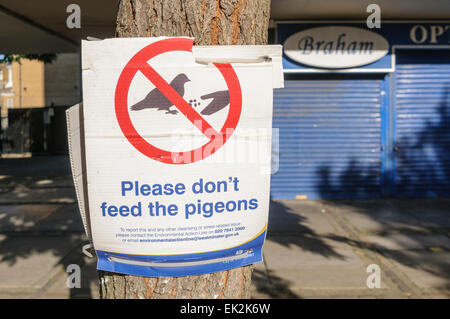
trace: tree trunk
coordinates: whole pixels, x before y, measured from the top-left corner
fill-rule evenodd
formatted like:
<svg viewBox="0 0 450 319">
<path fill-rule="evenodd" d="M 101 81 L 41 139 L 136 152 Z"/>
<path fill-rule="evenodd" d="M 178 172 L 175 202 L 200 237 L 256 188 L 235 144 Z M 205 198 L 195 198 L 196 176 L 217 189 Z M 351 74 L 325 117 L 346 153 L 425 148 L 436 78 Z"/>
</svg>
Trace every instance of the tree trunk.
<svg viewBox="0 0 450 319">
<path fill-rule="evenodd" d="M 162 1 L 148 0 L 120 0 L 119 5 L 116 30 L 116 37 L 146 37 L 169 36 L 186 36 L 195 37 L 195 45 L 250 45 L 267 44 L 267 36 L 270 8 L 270 0 L 166 0 Z"/>
<path fill-rule="evenodd" d="M 116 31 L 116 37 L 189 36 L 195 38 L 195 45 L 250 45 L 267 44 L 267 33 L 269 20 L 270 0 L 166 0 L 162 1 L 148 0 L 119 0 Z M 250 298 L 251 277 L 253 269 L 251 265 L 230 270 L 200 276 L 152 278 L 127 275 L 101 271 L 99 272 L 100 288 L 100 297 L 108 299 L 131 298 Z"/>
</svg>

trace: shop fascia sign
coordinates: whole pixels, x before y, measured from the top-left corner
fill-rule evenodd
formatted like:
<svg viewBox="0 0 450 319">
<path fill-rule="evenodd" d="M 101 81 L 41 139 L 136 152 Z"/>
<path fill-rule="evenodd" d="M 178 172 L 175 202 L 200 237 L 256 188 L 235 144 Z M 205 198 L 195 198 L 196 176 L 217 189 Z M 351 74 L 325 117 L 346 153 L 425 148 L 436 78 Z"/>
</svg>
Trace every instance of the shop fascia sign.
<svg viewBox="0 0 450 319">
<path fill-rule="evenodd" d="M 294 34 L 288 37 L 283 44 L 285 55 L 290 59 L 296 62 L 306 65 L 319 68 L 333 69 L 352 68 L 366 65 L 379 60 L 385 56 L 389 50 L 389 43 L 384 37 L 374 32 L 356 27 L 340 26 L 324 26 L 307 29 Z"/>
</svg>

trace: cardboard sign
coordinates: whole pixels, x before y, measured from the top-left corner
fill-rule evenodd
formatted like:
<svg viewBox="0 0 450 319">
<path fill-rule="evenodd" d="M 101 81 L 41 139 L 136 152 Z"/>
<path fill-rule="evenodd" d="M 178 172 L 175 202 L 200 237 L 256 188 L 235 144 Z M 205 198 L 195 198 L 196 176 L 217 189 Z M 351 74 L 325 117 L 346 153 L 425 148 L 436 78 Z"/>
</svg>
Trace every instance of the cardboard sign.
<svg viewBox="0 0 450 319">
<path fill-rule="evenodd" d="M 66 110 L 66 115 L 68 135 L 68 144 L 73 180 L 80 212 L 86 235 L 92 244 L 92 238 L 90 226 L 90 220 L 87 201 L 86 167 L 85 154 L 84 135 L 82 107 L 82 103 L 75 105 Z"/>
<path fill-rule="evenodd" d="M 224 270 L 261 261 L 263 243 L 266 236 L 269 202 L 271 153 L 272 89 L 284 85 L 281 64 L 281 46 L 193 47 L 193 38 L 123 38 L 98 41 L 82 41 L 84 135 L 89 219 L 93 242 L 98 258 L 98 269 L 141 276 L 178 276 L 202 274 Z"/>
</svg>

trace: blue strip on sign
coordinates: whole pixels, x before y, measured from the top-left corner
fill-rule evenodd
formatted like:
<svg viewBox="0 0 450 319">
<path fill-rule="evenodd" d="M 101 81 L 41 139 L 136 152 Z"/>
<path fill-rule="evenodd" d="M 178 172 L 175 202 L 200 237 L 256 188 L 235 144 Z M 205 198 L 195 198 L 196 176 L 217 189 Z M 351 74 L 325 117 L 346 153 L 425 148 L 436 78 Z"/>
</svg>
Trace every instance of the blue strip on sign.
<svg viewBox="0 0 450 319">
<path fill-rule="evenodd" d="M 139 276 L 158 277 L 186 276 L 197 275 L 221 271 L 243 266 L 262 261 L 262 246 L 264 242 L 266 231 L 265 231 L 252 240 L 244 244 L 232 248 L 216 251 L 194 254 L 166 255 L 133 255 L 116 253 L 97 250 L 98 261 L 97 265 L 97 269 L 107 271 Z M 158 262 L 162 266 L 157 266 Z"/>
</svg>

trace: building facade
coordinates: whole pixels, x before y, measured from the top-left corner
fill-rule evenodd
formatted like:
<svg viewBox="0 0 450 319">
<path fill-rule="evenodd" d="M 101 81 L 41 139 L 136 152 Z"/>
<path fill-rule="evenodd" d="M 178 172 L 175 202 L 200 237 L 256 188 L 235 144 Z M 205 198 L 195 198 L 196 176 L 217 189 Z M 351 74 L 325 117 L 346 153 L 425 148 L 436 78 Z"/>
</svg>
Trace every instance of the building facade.
<svg viewBox="0 0 450 319">
<path fill-rule="evenodd" d="M 2 118 L 7 115 L 7 108 L 14 106 L 14 95 L 12 90 L 13 86 L 12 65 L 4 63 L 6 64 L 0 64 L 0 111 Z"/>
<path fill-rule="evenodd" d="M 79 53 L 60 53 L 52 63 L 46 64 L 40 61 L 24 59 L 7 64 L 0 64 L 0 100 L 1 118 L 0 153 L 40 153 L 45 152 L 66 153 L 67 145 L 65 121 L 65 109 L 81 101 L 81 70 Z"/>
<path fill-rule="evenodd" d="M 80 65 L 80 60 L 79 53 L 62 53 L 57 55 L 56 59 L 52 63 L 46 64 L 41 61 L 24 59 L 6 64 L 0 65 L 0 93 L 2 109 L 3 114 L 7 113 L 7 109 L 16 108 L 30 108 L 50 106 L 68 106 L 79 102 L 81 98 Z"/>
<path fill-rule="evenodd" d="M 345 198 L 450 196 L 450 20 L 381 20 L 381 28 L 369 28 L 365 20 L 295 20 L 275 20 L 275 43 L 283 45 L 283 64 L 285 72 L 285 88 L 274 92 L 274 110 L 273 127 L 279 129 L 279 150 L 278 171 L 272 176 L 271 191 L 272 198 Z"/>
</svg>

